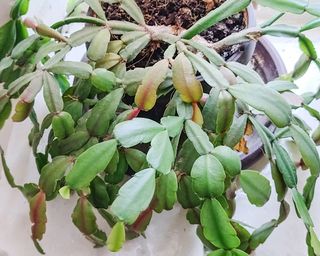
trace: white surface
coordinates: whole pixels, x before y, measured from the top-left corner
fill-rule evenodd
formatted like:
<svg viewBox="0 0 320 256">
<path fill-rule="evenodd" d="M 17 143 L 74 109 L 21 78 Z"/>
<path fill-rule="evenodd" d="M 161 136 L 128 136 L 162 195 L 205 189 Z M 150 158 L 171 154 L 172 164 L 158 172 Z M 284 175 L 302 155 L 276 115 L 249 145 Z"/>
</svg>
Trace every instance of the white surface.
<svg viewBox="0 0 320 256">
<path fill-rule="evenodd" d="M 147 232 L 148 239 L 139 238 L 126 244 L 124 250 L 116 254 L 111 254 L 105 249 L 93 249 L 91 244 L 85 240 L 72 224 L 70 217 L 74 203 L 68 201 L 58 200 L 48 203 L 48 218 L 47 233 L 41 243 L 49 256 L 62 255 L 68 255 L 87 256 L 92 255 L 147 256 L 200 256 L 201 246 L 194 236 L 194 227 L 189 226 L 185 220 L 185 213 L 177 207 L 173 212 L 160 215 L 154 215 L 153 221 Z M 0 210 L 1 229 L 0 236 L 0 256 L 30 256 L 37 255 L 30 238 L 30 226 L 28 212 L 28 205 L 19 192 L 11 189 L 2 177 L 0 183 L 0 201 L 2 206 Z M 0 144 L 6 148 L 8 163 L 14 174 L 17 183 L 32 182 L 37 182 L 37 176 L 33 158 L 29 148 L 26 135 L 31 127 L 30 121 L 18 124 L 7 123 L 5 128 L 0 134 Z M 293 206 L 291 213 L 287 221 L 280 226 L 271 236 L 264 245 L 259 248 L 256 253 L 257 256 L 302 256 L 307 255 L 304 243 L 305 239 L 305 229 L 301 221 L 296 218 Z M 256 227 L 278 216 L 278 207 L 274 193 L 268 205 L 262 209 L 250 206 L 244 194 L 240 192 L 237 196 L 237 210 L 235 218 L 248 223 Z M 37 13 L 48 24 L 64 16 L 57 10 L 62 10 L 66 0 L 44 1 L 32 0 L 32 13 Z M 286 63 L 288 70 L 292 69 L 300 54 L 296 40 L 270 38 Z M 316 67 L 312 67 L 307 76 L 298 83 L 302 91 L 315 91 L 319 84 L 319 73 Z M 316 224 L 316 230 L 319 235 L 319 212 L 320 198 L 316 196 L 311 212 Z M 270 178 L 270 172 L 269 167 L 265 167 L 265 163 L 262 159 L 254 168 L 263 170 L 263 174 Z M 37 102 L 36 109 L 41 112 L 40 116 L 44 116 L 47 111 L 40 98 Z M 307 118 L 307 122 L 315 129 L 317 122 L 300 110 L 300 115 Z M 0 23 L 5 19 L 4 13 L 6 0 L 0 0 L 1 7 L 0 12 Z M 299 172 L 299 185 L 303 184 L 307 173 Z M 259 17 L 267 18 L 270 14 L 261 8 Z M 320 41 L 319 34 L 314 33 L 310 35 L 317 41 L 319 46 Z M 72 54 L 79 59 L 82 55 L 78 53 L 79 49 Z M 318 185 L 316 195 L 320 193 Z M 287 201 L 291 202 L 289 193 Z M 290 18 L 290 22 L 296 21 Z M 107 226 L 101 222 L 103 227 Z M 319 108 L 319 104 L 315 104 Z"/>
</svg>

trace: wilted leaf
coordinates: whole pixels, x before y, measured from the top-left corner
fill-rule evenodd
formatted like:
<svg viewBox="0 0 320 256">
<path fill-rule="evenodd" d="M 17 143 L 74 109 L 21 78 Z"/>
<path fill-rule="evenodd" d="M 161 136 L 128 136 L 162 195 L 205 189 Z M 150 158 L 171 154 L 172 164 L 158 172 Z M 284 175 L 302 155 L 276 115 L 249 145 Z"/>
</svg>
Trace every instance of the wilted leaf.
<svg viewBox="0 0 320 256">
<path fill-rule="evenodd" d="M 57 188 L 58 181 L 59 181 L 64 177 L 65 173 L 69 171 L 72 167 L 73 163 L 71 157 L 63 156 L 59 156 L 55 158 L 54 158 L 51 163 L 49 163 L 42 168 L 39 181 L 39 185 L 41 189 L 45 192 L 47 198 L 50 199 L 52 195 L 53 195 Z"/>
<path fill-rule="evenodd" d="M 40 191 L 33 197 L 29 200 L 30 212 L 30 219 L 32 224 L 32 239 L 35 240 L 42 240 L 44 234 L 46 230 L 46 224 L 47 220 L 46 213 L 46 196 L 44 192 Z"/>
<path fill-rule="evenodd" d="M 278 221 L 276 220 L 272 220 L 269 222 L 264 224 L 253 232 L 250 239 L 250 247 L 252 250 L 256 249 L 259 245 L 264 243 L 271 234 L 278 224 Z"/>
<path fill-rule="evenodd" d="M 89 201 L 84 197 L 80 197 L 77 202 L 77 204 L 72 214 L 72 220 L 75 225 L 84 235 L 88 236 L 96 232 L 97 228 L 96 219 L 96 217 L 93 211 L 93 208 Z"/>
<path fill-rule="evenodd" d="M 251 203 L 259 207 L 263 206 L 269 199 L 271 194 L 271 189 L 270 182 L 263 176 L 256 171 L 252 171 L 246 170 L 247 171 L 242 171 L 240 177 L 240 184 L 243 190 L 246 194 L 247 195 L 250 202 Z"/>
</svg>

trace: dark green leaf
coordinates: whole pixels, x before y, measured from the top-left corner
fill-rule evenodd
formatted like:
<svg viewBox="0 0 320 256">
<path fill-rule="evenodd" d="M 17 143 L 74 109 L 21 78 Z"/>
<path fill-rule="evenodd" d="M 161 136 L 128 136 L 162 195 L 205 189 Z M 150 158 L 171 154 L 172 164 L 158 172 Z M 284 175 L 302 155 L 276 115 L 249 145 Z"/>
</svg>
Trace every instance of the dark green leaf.
<svg viewBox="0 0 320 256">
<path fill-rule="evenodd" d="M 212 155 L 208 154 L 209 155 L 204 155 L 199 157 L 195 162 L 192 168 L 191 175 L 193 188 L 198 195 L 203 198 L 209 198 L 213 196 L 213 195 L 217 196 L 221 195 L 224 191 L 225 186 L 224 182 L 226 177 L 222 164 L 218 160 L 217 158 Z"/>
<path fill-rule="evenodd" d="M 204 203 L 201 209 L 201 223 L 204 229 L 204 234 L 207 239 L 212 243 L 219 248 L 227 249 L 231 249 L 236 248 L 240 245 L 240 241 L 237 235 L 235 230 L 231 224 L 226 212 L 221 205 L 218 200 L 214 199 L 207 199 Z"/>
<path fill-rule="evenodd" d="M 244 135 L 247 123 L 248 117 L 247 115 L 243 115 L 238 118 L 236 118 L 233 120 L 233 124 L 231 126 L 229 130 L 226 134 L 223 141 L 224 145 L 229 146 L 227 147 L 233 148 L 239 143 L 241 139 Z"/>
<path fill-rule="evenodd" d="M 48 199 L 52 197 L 55 192 L 56 192 L 57 188 L 58 181 L 62 179 L 65 173 L 69 171 L 72 167 L 73 163 L 71 157 L 63 156 L 59 156 L 55 158 L 51 162 L 46 165 L 41 169 L 41 173 L 39 181 L 39 185 L 41 189 L 45 192 L 46 196 Z"/>
<path fill-rule="evenodd" d="M 273 148 L 276 158 L 276 164 L 278 168 L 281 173 L 286 184 L 289 188 L 295 188 L 297 184 L 297 180 L 296 167 L 288 153 L 282 146 L 277 143 L 274 143 Z"/>
<path fill-rule="evenodd" d="M 94 179 L 97 174 L 101 172 L 106 168 L 113 156 L 116 150 L 117 144 L 115 140 L 110 140 L 95 145 L 90 148 L 80 155 L 77 159 L 72 169 L 69 173 L 66 178 L 66 182 L 71 188 L 79 190 L 89 186 L 90 182 Z"/>
<path fill-rule="evenodd" d="M 66 112 L 60 112 L 59 114 L 54 116 L 52 120 L 52 127 L 55 137 L 57 137 L 59 139 L 63 139 L 69 136 L 74 133 L 74 126 L 75 124 L 70 114 Z"/>
<path fill-rule="evenodd" d="M 89 201 L 84 197 L 82 197 L 78 199 L 77 204 L 72 214 L 72 220 L 75 225 L 83 234 L 87 236 L 92 234 L 96 232 L 97 228 L 96 219 L 96 217 L 93 211 L 93 208 Z"/>
<path fill-rule="evenodd" d="M 92 136 L 96 136 L 100 137 L 105 135 L 107 133 L 109 126 L 110 122 L 114 117 L 121 100 L 124 92 L 122 88 L 115 90 L 99 101 L 94 107 L 91 112 L 90 116 L 87 121 L 86 126 L 89 132 Z"/>
<path fill-rule="evenodd" d="M 87 131 L 79 131 L 74 133 L 67 138 L 62 140 L 57 143 L 57 149 L 61 155 L 65 155 L 77 150 L 81 149 L 88 141 L 90 138 L 90 137 Z"/>
<path fill-rule="evenodd" d="M 155 211 L 159 213 L 163 211 L 164 210 L 171 210 L 177 200 L 177 192 L 178 186 L 176 173 L 172 171 L 165 175 L 161 175 L 156 181 L 155 200 L 156 204 Z"/>
<path fill-rule="evenodd" d="M 178 186 L 177 197 L 178 201 L 184 209 L 193 208 L 194 208 L 200 205 L 201 202 L 199 197 L 198 196 L 195 192 L 192 185 L 192 178 L 189 176 L 182 176 L 178 184 Z"/>
<path fill-rule="evenodd" d="M 110 199 L 108 194 L 107 187 L 105 183 L 100 177 L 96 176 L 92 182 L 90 184 L 90 194 L 89 198 L 88 198 L 93 206 L 98 209 L 99 208 L 108 208 L 109 202 L 110 204 Z"/>
<path fill-rule="evenodd" d="M 303 195 L 307 208 L 310 209 L 312 201 L 313 201 L 315 189 L 316 187 L 317 177 L 315 176 L 311 176 L 308 178 L 303 190 Z"/>
<path fill-rule="evenodd" d="M 0 28 L 0 59 L 4 58 L 12 49 L 14 45 L 16 38 L 16 27 L 15 22 L 17 21 L 11 20 L 10 20 Z"/>
<path fill-rule="evenodd" d="M 183 143 L 178 155 L 176 162 L 176 167 L 179 171 L 184 172 L 188 174 L 190 174 L 192 167 L 194 163 L 198 158 L 200 156 L 193 145 L 191 141 L 187 139 L 184 143 Z"/>
<path fill-rule="evenodd" d="M 227 175 L 231 177 L 233 177 L 239 174 L 241 169 L 241 160 L 238 154 L 230 148 L 225 146 L 219 146 L 215 148 L 214 149 L 212 153 L 221 163 Z"/>
<path fill-rule="evenodd" d="M 10 12 L 10 17 L 14 20 L 18 19 L 20 16 L 24 15 L 28 12 L 29 4 L 29 0 L 16 0 Z"/>
<path fill-rule="evenodd" d="M 287 187 L 282 175 L 277 166 L 275 163 L 271 162 L 271 169 L 272 177 L 274 181 L 275 187 L 277 194 L 277 198 L 279 202 L 283 200 L 287 192 Z"/>
<path fill-rule="evenodd" d="M 116 77 L 114 73 L 103 68 L 98 68 L 93 71 L 93 72 L 90 80 L 93 86 L 94 86 L 98 89 L 104 92 L 111 92 L 116 83 Z"/>
<path fill-rule="evenodd" d="M 133 171 L 136 172 L 140 171 L 145 168 L 147 164 L 146 158 L 146 154 L 139 150 L 132 148 L 127 148 L 129 149 L 125 149 L 125 156 L 128 163 L 128 164 Z"/>
</svg>

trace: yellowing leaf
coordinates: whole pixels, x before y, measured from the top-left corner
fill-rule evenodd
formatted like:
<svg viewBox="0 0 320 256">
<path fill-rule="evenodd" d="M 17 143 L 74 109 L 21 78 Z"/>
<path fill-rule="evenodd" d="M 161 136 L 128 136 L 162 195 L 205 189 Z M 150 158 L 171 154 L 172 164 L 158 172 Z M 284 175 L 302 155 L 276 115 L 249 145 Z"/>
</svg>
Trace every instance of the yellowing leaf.
<svg viewBox="0 0 320 256">
<path fill-rule="evenodd" d="M 196 78 L 194 70 L 191 63 L 188 59 L 184 54 L 185 53 L 180 53 L 173 63 L 172 72 L 173 70 L 173 78 L 172 76 L 174 86 L 179 93 L 182 100 L 187 103 L 198 102 L 201 98 L 203 94 L 202 84 Z"/>
<path fill-rule="evenodd" d="M 138 89 L 135 96 L 135 102 L 139 109 L 146 111 L 147 111 L 153 108 L 156 102 L 157 96 L 157 90 L 161 83 L 165 80 L 168 70 L 169 63 L 168 60 L 162 60 L 157 63 L 152 67 L 148 70 L 143 79 L 141 84 Z"/>
<path fill-rule="evenodd" d="M 107 245 L 108 249 L 112 252 L 116 252 L 120 250 L 122 247 L 122 246 L 125 241 L 125 227 L 123 222 L 117 222 L 112 229 L 112 230 L 109 236 L 108 235 Z"/>
<path fill-rule="evenodd" d="M 204 122 L 202 113 L 197 103 L 193 103 L 192 105 L 193 109 L 192 121 L 196 123 L 200 126 L 202 126 Z"/>
</svg>

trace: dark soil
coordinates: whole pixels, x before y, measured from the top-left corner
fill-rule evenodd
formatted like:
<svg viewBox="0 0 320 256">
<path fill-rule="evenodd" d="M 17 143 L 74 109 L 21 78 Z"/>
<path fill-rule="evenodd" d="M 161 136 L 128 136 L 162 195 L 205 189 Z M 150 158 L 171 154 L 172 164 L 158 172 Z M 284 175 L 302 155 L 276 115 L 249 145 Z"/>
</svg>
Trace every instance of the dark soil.
<svg viewBox="0 0 320 256">
<path fill-rule="evenodd" d="M 135 0 L 144 14 L 146 23 L 151 26 L 158 25 L 169 25 L 178 28 L 188 29 L 198 20 L 204 16 L 213 9 L 221 5 L 226 0 Z M 243 30 L 246 26 L 245 17 L 243 13 L 238 13 L 227 19 L 220 22 L 201 34 L 206 40 L 213 43 L 218 41 L 233 33 Z M 144 51 L 138 58 L 139 64 L 137 62 L 135 66 L 140 66 L 151 65 L 162 57 L 163 52 L 166 48 L 166 45 L 155 42 L 150 46 L 148 51 Z M 104 8 L 106 15 L 109 20 L 121 20 L 134 21 L 116 4 L 112 5 L 105 3 Z M 231 47 L 233 48 L 223 50 L 220 54 L 226 59 L 233 55 L 240 47 Z"/>
</svg>

